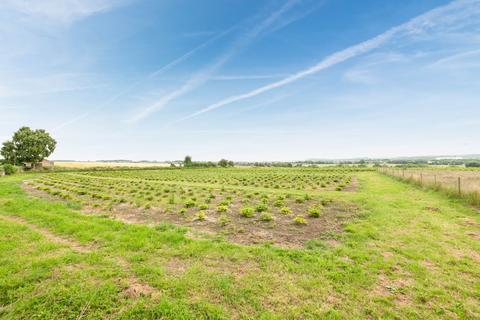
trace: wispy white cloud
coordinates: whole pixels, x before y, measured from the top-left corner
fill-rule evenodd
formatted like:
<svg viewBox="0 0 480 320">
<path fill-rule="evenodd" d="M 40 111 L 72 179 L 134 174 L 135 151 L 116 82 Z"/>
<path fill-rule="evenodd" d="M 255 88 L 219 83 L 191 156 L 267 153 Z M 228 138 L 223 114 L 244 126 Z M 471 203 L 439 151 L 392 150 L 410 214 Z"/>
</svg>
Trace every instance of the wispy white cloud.
<svg viewBox="0 0 480 320">
<path fill-rule="evenodd" d="M 212 37 L 208 40 L 195 47 L 189 51 L 159 69 L 155 71 L 149 75 L 150 78 L 155 77 L 164 72 L 172 68 L 186 60 L 190 57 L 192 56 L 199 51 L 203 49 L 212 43 L 230 33 L 235 27 L 232 27 Z"/>
<path fill-rule="evenodd" d="M 476 0 L 458 0 L 441 7 L 436 8 L 416 17 L 405 23 L 390 29 L 375 37 L 340 51 L 334 53 L 328 56 L 315 65 L 300 71 L 283 79 L 263 86 L 243 94 L 232 96 L 210 105 L 177 121 L 182 121 L 240 101 L 245 100 L 300 80 L 310 75 L 314 74 L 348 60 L 371 51 L 383 45 L 389 41 L 394 37 L 420 37 L 426 33 L 430 29 L 441 27 L 442 29 L 451 31 L 459 28 L 458 22 L 461 21 L 462 26 L 468 25 L 468 21 L 476 18 L 480 12 L 480 1 Z"/>
<path fill-rule="evenodd" d="M 281 78 L 287 76 L 286 74 L 259 74 L 255 75 L 222 75 L 214 76 L 210 79 L 215 80 L 259 80 L 264 79 Z"/>
<path fill-rule="evenodd" d="M 468 50 L 470 51 L 458 52 L 447 57 L 442 58 L 429 65 L 430 68 L 442 68 L 442 69 L 446 68 L 451 69 L 480 67 L 480 50 Z"/>
<path fill-rule="evenodd" d="M 205 30 L 201 31 L 196 31 L 184 33 L 183 36 L 188 37 L 202 37 L 211 36 L 217 33 L 216 31 L 212 31 Z"/>
<path fill-rule="evenodd" d="M 405 63 L 409 63 L 412 59 L 420 57 L 424 55 L 424 53 L 417 53 L 410 55 L 397 52 L 390 52 L 374 53 L 369 55 L 359 64 L 345 71 L 343 78 L 350 82 L 368 85 L 376 84 L 382 80 L 376 76 L 374 71 L 379 68 L 383 68 L 387 65 Z"/>
<path fill-rule="evenodd" d="M 300 1 L 298 0 L 290 0 L 263 20 L 253 28 L 244 33 L 221 55 L 210 65 L 191 76 L 183 85 L 167 94 L 146 108 L 135 114 L 130 120 L 130 122 L 137 122 L 144 119 L 150 115 L 166 107 L 169 103 L 191 91 L 197 88 L 212 78 L 213 74 L 243 48 L 247 46 L 263 32 L 271 26 L 295 5 Z"/>
<path fill-rule="evenodd" d="M 181 56 L 158 69 L 151 73 L 147 76 L 136 81 L 132 83 L 124 89 L 118 92 L 104 101 L 100 103 L 94 108 L 90 111 L 84 112 L 58 125 L 51 130 L 53 131 L 57 131 L 86 118 L 91 115 L 91 114 L 107 107 L 134 89 L 143 84 L 149 80 L 156 77 L 166 71 L 185 61 L 186 60 L 197 52 L 206 47 L 211 43 L 229 33 L 233 28 L 230 28 L 225 31 L 213 37 L 197 46 Z M 1 87 L 0 89 L 0 95 L 1 93 Z"/>
<path fill-rule="evenodd" d="M 12 10 L 29 17 L 41 19 L 46 19 L 53 22 L 66 23 L 68 24 L 94 14 L 107 11 L 126 2 L 123 0 L 3 0 L 0 4 L 0 8 L 6 10 Z"/>
<path fill-rule="evenodd" d="M 308 1 L 302 0 L 304 1 L 298 1 L 296 6 L 297 10 L 291 10 L 289 15 L 284 17 L 283 19 L 279 20 L 268 29 L 265 33 L 273 33 L 290 25 L 297 21 L 301 20 L 317 10 L 324 5 L 328 1 L 324 0 L 320 0 Z M 313 2 L 313 5 L 310 3 Z"/>
<path fill-rule="evenodd" d="M 48 75 L 17 78 L 11 76 L 0 79 L 0 97 L 21 97 L 64 92 L 79 91 L 104 87 L 105 85 L 94 79 L 91 74 L 75 73 L 56 73 Z"/>
</svg>

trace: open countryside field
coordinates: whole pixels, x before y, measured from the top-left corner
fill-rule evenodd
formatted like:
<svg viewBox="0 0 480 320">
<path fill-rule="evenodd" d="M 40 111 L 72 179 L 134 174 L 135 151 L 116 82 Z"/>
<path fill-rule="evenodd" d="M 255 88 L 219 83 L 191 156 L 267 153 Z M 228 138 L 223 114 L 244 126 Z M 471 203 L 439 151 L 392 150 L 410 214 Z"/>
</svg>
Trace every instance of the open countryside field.
<svg viewBox="0 0 480 320">
<path fill-rule="evenodd" d="M 202 230 L 217 236 L 222 235 L 237 242 L 249 244 L 269 241 L 275 244 L 286 246 L 303 246 L 303 242 L 320 233 L 335 230 L 343 219 L 353 216 L 355 212 L 355 205 L 346 201 L 334 200 L 327 195 L 333 191 L 353 191 L 356 187 L 356 179 L 352 180 L 354 169 L 343 168 L 337 169 L 241 169 L 211 169 L 181 170 L 177 169 L 130 171 L 108 171 L 58 174 L 47 176 L 27 182 L 29 187 L 82 205 L 91 212 L 108 212 L 113 216 L 127 222 L 137 222 L 151 224 L 169 222 L 192 226 L 194 230 Z"/>
<path fill-rule="evenodd" d="M 322 168 L 264 168 L 115 170 L 28 174 L 0 178 L 0 318 L 9 319 L 178 319 L 366 319 L 402 319 L 406 318 L 475 319 L 480 318 L 480 211 L 461 199 L 402 182 L 369 168 L 326 167 Z"/>
<path fill-rule="evenodd" d="M 82 169 L 93 168 L 118 168 L 122 167 L 135 168 L 160 167 L 168 167 L 169 165 L 168 163 L 154 162 L 115 162 L 93 161 L 56 161 L 54 166 L 57 168 Z"/>
<path fill-rule="evenodd" d="M 0 320 L 321 320 L 326 319 L 391 320 L 480 320 L 480 93 L 480 0 L 201 0 L 171 1 L 139 0 L 0 0 Z"/>
</svg>

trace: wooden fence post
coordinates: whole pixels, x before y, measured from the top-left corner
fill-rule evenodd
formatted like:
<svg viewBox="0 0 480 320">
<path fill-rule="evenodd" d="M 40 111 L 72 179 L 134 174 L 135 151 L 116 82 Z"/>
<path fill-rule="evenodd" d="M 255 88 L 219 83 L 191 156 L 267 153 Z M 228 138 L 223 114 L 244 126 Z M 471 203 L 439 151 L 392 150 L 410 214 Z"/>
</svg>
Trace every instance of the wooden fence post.
<svg viewBox="0 0 480 320">
<path fill-rule="evenodd" d="M 458 177 L 458 193 L 461 197 L 461 177 Z"/>
<path fill-rule="evenodd" d="M 423 185 L 423 173 L 420 173 L 420 184 Z"/>
</svg>

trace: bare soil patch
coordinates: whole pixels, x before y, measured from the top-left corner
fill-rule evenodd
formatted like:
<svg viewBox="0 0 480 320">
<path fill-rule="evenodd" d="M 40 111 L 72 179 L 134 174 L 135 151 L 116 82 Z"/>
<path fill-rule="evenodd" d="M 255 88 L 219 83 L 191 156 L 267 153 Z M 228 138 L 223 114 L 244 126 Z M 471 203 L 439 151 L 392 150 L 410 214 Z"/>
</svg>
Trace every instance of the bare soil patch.
<svg viewBox="0 0 480 320">
<path fill-rule="evenodd" d="M 476 240 L 479 240 L 480 242 L 480 231 L 468 231 L 466 234 Z"/>
<path fill-rule="evenodd" d="M 373 289 L 373 294 L 377 296 L 386 297 L 390 297 L 394 300 L 397 305 L 402 306 L 407 306 L 412 304 L 413 299 L 408 293 L 408 288 L 414 283 L 413 279 L 407 278 L 390 279 L 385 274 L 380 274 L 376 285 Z"/>
<path fill-rule="evenodd" d="M 356 192 L 358 188 L 359 184 L 358 180 L 356 176 L 353 176 L 349 184 L 345 186 L 345 188 L 341 191 L 348 192 Z"/>
<path fill-rule="evenodd" d="M 131 281 L 128 287 L 122 291 L 123 295 L 124 295 L 129 298 L 137 298 L 147 296 L 152 296 L 158 294 L 158 291 L 154 288 L 144 283 L 140 283 L 135 281 Z"/>
<path fill-rule="evenodd" d="M 252 218 L 245 218 L 239 214 L 240 205 L 233 205 L 227 214 L 229 221 L 224 225 L 218 221 L 222 214 L 213 209 L 206 210 L 205 220 L 199 220 L 194 217 L 195 210 L 190 210 L 183 214 L 172 212 L 166 212 L 160 209 L 153 208 L 148 210 L 133 208 L 124 205 L 114 208 L 111 213 L 113 217 L 131 223 L 155 224 L 166 222 L 191 227 L 196 233 L 188 233 L 198 236 L 198 232 L 206 234 L 210 237 L 217 236 L 236 243 L 248 245 L 257 244 L 270 244 L 283 247 L 294 248 L 303 247 L 306 241 L 319 238 L 330 241 L 335 241 L 335 245 L 339 244 L 337 240 L 332 239 L 331 235 L 342 232 L 344 224 L 355 216 L 356 209 L 353 205 L 342 202 L 333 202 L 323 207 L 321 216 L 317 218 L 306 216 L 307 225 L 299 225 L 293 222 L 294 214 L 272 214 L 274 221 L 262 221 L 259 212 Z M 292 207 L 293 213 L 298 212 L 298 208 Z"/>
<path fill-rule="evenodd" d="M 196 216 L 199 208 L 189 208 L 183 213 L 179 213 L 182 206 L 178 204 L 167 209 L 154 207 L 148 209 L 141 207 L 136 207 L 126 203 L 116 204 L 109 210 L 102 209 L 92 206 L 84 206 L 81 211 L 88 214 L 107 214 L 112 217 L 127 223 L 154 225 L 167 222 L 191 228 L 191 232 L 187 233 L 194 238 L 222 238 L 235 243 L 247 245 L 266 244 L 289 248 L 302 248 L 307 241 L 315 239 L 330 240 L 335 239 L 332 235 L 342 232 L 344 224 L 355 217 L 357 209 L 354 204 L 343 201 L 331 201 L 324 205 L 318 218 L 308 216 L 307 209 L 319 202 L 313 199 L 300 203 L 291 202 L 287 205 L 292 210 L 292 214 L 280 214 L 280 208 L 272 207 L 268 214 L 273 217 L 273 221 L 263 221 L 261 213 L 257 213 L 251 218 L 246 218 L 239 214 L 243 204 L 234 199 L 227 212 L 221 213 L 217 212 L 217 201 L 211 202 L 209 209 L 203 210 L 206 215 L 203 221 Z M 59 201 L 59 199 L 24 183 L 24 190 L 35 196 Z M 306 220 L 306 224 L 297 224 L 293 220 L 296 215 L 302 216 Z M 221 223 L 221 216 L 229 218 L 227 222 Z"/>
</svg>

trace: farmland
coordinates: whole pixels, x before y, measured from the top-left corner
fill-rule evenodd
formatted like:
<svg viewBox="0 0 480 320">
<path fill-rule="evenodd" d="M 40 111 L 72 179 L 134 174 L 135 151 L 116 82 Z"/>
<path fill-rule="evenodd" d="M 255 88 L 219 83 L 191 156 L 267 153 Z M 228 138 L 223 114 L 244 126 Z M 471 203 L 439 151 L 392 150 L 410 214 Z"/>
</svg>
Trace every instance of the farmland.
<svg viewBox="0 0 480 320">
<path fill-rule="evenodd" d="M 231 169 L 227 170 L 209 169 L 185 170 L 172 169 L 154 170 L 100 171 L 81 173 L 66 173 L 47 176 L 27 182 L 29 187 L 57 197 L 78 203 L 90 211 L 107 212 L 115 217 L 128 222 L 154 224 L 165 221 L 191 226 L 195 230 L 222 235 L 237 242 L 249 244 L 263 242 L 270 242 L 287 246 L 303 246 L 303 242 L 313 235 L 335 230 L 346 219 L 354 216 L 354 205 L 346 201 L 333 200 L 329 193 L 355 190 L 355 183 L 352 179 L 353 170 L 347 168 L 337 169 Z"/>
<path fill-rule="evenodd" d="M 0 178 L 0 318 L 9 319 L 277 319 L 412 318 L 475 319 L 480 317 L 480 232 L 479 210 L 460 198 L 400 181 L 369 168 L 337 167 L 315 168 L 247 168 L 102 170 L 24 174 Z"/>
<path fill-rule="evenodd" d="M 167 167 L 170 165 L 166 163 L 156 162 L 155 163 L 149 162 L 123 162 L 119 161 L 115 162 L 97 161 L 55 161 L 55 168 L 81 169 L 92 168 L 127 168 L 125 167 L 134 168 L 159 167 Z"/>
</svg>

